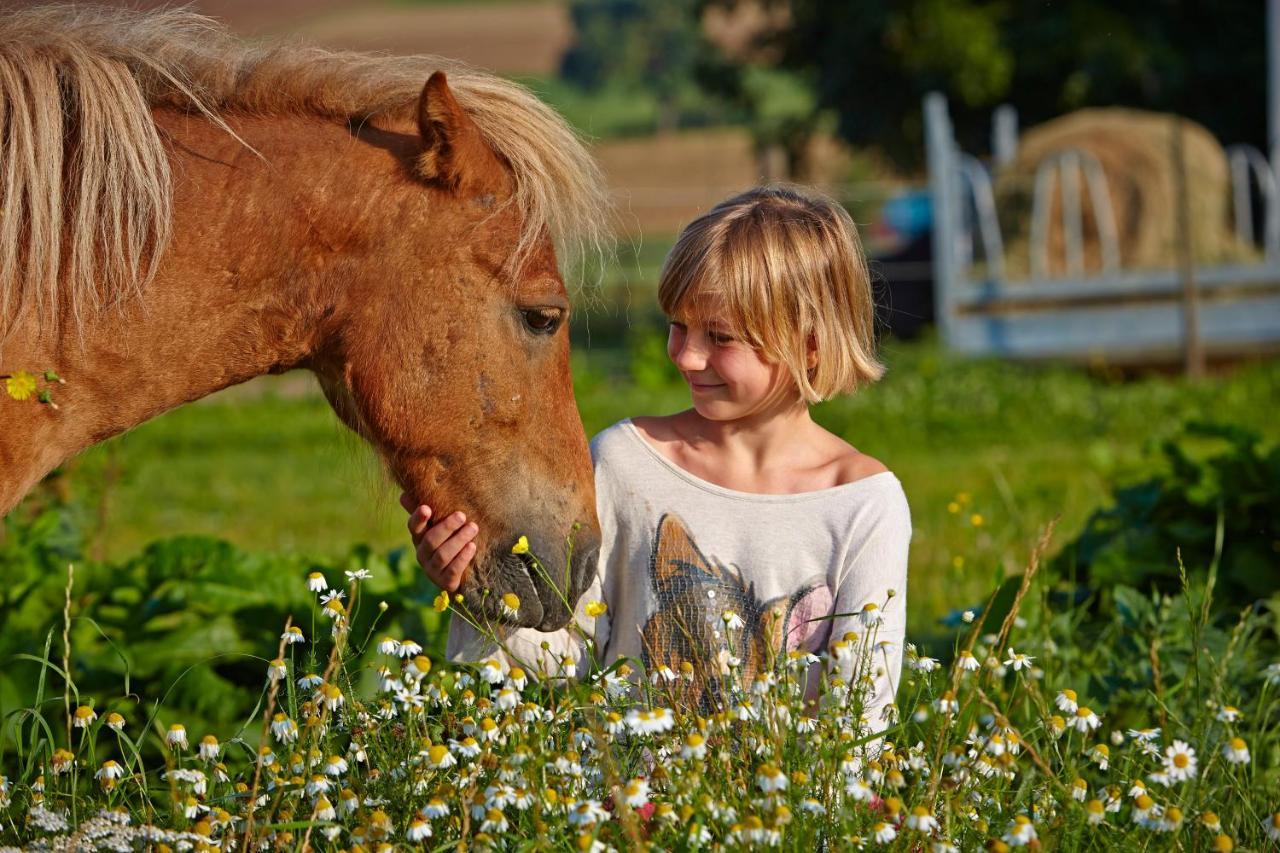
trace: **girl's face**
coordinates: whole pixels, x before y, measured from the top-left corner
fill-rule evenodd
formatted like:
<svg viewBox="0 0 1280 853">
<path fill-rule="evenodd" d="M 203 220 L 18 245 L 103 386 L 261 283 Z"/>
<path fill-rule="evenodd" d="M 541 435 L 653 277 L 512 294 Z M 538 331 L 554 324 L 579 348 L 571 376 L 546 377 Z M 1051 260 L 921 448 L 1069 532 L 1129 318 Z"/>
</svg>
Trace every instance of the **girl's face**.
<svg viewBox="0 0 1280 853">
<path fill-rule="evenodd" d="M 734 337 L 730 326 L 721 311 L 709 310 L 696 319 L 688 316 L 670 321 L 667 349 L 669 357 L 689 384 L 694 408 L 701 415 L 711 420 L 726 421 L 769 412 L 781 403 L 788 404 L 800 394 L 786 365 L 767 362 L 748 344 Z"/>
</svg>

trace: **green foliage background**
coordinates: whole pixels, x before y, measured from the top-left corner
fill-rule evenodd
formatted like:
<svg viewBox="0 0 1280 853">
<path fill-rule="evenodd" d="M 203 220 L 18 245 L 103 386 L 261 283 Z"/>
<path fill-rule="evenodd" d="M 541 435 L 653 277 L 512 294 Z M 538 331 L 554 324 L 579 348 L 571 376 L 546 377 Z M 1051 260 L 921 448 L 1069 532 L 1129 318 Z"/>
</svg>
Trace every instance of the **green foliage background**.
<svg viewBox="0 0 1280 853">
<path fill-rule="evenodd" d="M 1001 102 L 1014 104 L 1025 127 L 1085 106 L 1117 105 L 1180 113 L 1207 126 L 1224 144 L 1247 143 L 1266 149 L 1266 71 L 1265 4 L 1236 0 L 1215 3 L 1078 0 L 1037 4 L 984 0 L 861 0 L 857 3 L 833 3 L 826 0 L 787 0 L 789 23 L 772 36 L 784 56 L 783 67 L 812 76 L 820 104 L 837 112 L 841 136 L 855 144 L 874 144 L 902 163 L 919 164 L 923 158 L 920 106 L 924 93 L 937 89 L 948 95 L 959 142 L 969 151 L 988 151 L 991 108 Z"/>
</svg>

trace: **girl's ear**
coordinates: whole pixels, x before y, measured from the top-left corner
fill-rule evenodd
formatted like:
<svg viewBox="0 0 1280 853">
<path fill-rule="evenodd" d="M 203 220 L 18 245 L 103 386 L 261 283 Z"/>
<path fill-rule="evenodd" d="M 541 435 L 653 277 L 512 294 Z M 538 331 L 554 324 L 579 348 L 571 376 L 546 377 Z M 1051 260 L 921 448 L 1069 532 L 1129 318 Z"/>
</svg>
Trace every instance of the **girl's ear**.
<svg viewBox="0 0 1280 853">
<path fill-rule="evenodd" d="M 807 335 L 806 342 L 806 368 L 811 371 L 817 367 L 818 359 L 816 333 L 811 332 Z"/>
</svg>

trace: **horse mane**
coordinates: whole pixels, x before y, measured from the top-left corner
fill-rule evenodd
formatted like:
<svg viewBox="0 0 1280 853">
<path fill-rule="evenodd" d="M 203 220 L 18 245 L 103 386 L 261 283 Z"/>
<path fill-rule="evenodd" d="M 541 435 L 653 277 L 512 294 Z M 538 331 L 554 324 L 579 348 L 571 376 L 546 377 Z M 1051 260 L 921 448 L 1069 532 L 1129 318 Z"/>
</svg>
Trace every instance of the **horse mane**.
<svg viewBox="0 0 1280 853">
<path fill-rule="evenodd" d="M 149 12 L 74 5 L 52 5 L 0 12 L 0 340 L 28 308 L 56 322 L 68 311 L 78 328 L 85 314 L 140 294 L 153 276 L 171 235 L 171 190 L 168 158 L 149 110 L 160 105 L 199 112 L 234 136 L 223 113 L 315 115 L 358 123 L 373 118 L 412 118 L 425 81 L 434 70 L 446 71 L 452 91 L 490 145 L 512 167 L 516 188 L 514 201 L 525 220 L 516 258 L 547 232 L 570 257 L 608 245 L 609 200 L 601 172 L 579 137 L 554 110 L 520 85 L 435 55 L 397 57 L 333 51 L 294 42 L 245 43 L 212 18 L 180 9 Z"/>
</svg>

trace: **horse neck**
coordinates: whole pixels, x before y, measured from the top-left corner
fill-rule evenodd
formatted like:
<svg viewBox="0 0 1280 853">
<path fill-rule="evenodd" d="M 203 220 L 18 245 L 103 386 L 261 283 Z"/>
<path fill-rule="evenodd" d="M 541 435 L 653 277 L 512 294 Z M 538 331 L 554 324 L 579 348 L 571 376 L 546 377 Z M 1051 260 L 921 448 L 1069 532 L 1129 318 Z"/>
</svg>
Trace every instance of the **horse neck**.
<svg viewBox="0 0 1280 853">
<path fill-rule="evenodd" d="M 303 367 L 343 315 L 330 294 L 342 289 L 326 286 L 344 261 L 329 235 L 318 231 L 312 197 L 300 198 L 299 175 L 312 175 L 325 166 L 306 157 L 334 159 L 335 138 L 315 140 L 316 120 L 303 129 L 286 125 L 303 119 L 251 119 L 236 128 L 265 157 L 265 162 L 204 121 L 157 111 L 155 118 L 172 140 L 173 236 L 168 249 L 141 298 L 89 321 L 78 331 L 65 324 L 56 331 L 21 328 L 0 346 L 0 366 L 34 372 L 54 369 L 67 381 L 53 393 L 58 410 L 33 402 L 0 401 L 5 423 L 0 432 L 0 514 L 5 513 L 52 469 L 80 451 L 180 405 L 260 375 Z M 324 131 L 341 139 L 340 128 Z M 310 143 L 311 154 L 297 146 Z"/>
</svg>

